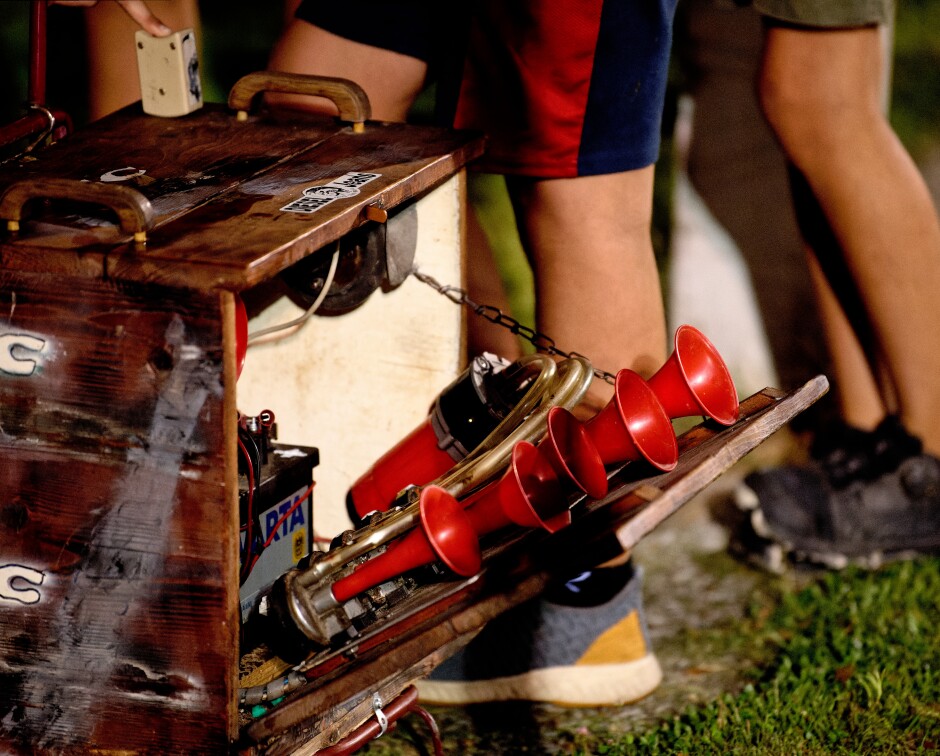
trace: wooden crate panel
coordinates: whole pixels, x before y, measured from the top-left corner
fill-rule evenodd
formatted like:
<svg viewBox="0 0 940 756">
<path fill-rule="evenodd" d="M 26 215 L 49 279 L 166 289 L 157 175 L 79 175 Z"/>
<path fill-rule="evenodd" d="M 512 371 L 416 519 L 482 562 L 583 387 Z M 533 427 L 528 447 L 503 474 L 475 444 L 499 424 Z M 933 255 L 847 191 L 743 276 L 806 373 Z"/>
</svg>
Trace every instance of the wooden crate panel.
<svg viewBox="0 0 940 756">
<path fill-rule="evenodd" d="M 160 754 L 163 731 L 191 753 L 216 752 L 231 738 L 232 668 L 236 658 L 236 520 L 226 497 L 221 336 L 217 319 L 218 295 L 192 296 L 97 282 L 28 277 L 6 273 L 0 276 L 0 339 L 6 338 L 0 370 L 0 453 L 4 459 L 0 485 L 0 742 L 4 753 L 58 753 L 90 748 Z"/>
<path fill-rule="evenodd" d="M 57 178 L 96 181 L 126 177 L 121 183 L 139 190 L 153 203 L 158 225 L 214 195 L 272 167 L 280 161 L 314 146 L 343 128 L 335 119 L 325 117 L 300 119 L 253 118 L 249 123 L 237 122 L 234 114 L 222 105 L 207 104 L 200 110 L 182 118 L 163 118 L 144 116 L 137 103 L 96 122 L 93 128 L 81 130 L 12 170 L 0 172 L 0 190 L 15 180 Z"/>
</svg>

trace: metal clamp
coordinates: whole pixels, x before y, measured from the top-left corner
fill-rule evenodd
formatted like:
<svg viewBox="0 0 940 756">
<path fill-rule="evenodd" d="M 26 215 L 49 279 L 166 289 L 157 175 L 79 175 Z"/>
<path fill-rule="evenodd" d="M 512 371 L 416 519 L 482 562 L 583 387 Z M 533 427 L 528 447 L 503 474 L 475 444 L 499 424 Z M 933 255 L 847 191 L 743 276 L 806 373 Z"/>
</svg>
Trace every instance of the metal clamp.
<svg viewBox="0 0 940 756">
<path fill-rule="evenodd" d="M 380 737 L 386 733 L 389 725 L 389 721 L 386 715 L 382 709 L 383 703 L 382 699 L 379 693 L 377 692 L 373 694 L 372 703 L 373 712 L 380 727 L 379 734 L 375 737 Z"/>
</svg>

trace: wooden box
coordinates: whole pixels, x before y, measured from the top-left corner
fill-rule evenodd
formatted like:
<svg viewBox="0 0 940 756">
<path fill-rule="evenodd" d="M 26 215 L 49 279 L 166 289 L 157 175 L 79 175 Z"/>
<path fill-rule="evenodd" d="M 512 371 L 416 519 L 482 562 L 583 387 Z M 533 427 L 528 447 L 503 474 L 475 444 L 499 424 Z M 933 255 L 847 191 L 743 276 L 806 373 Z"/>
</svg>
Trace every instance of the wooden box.
<svg viewBox="0 0 940 756">
<path fill-rule="evenodd" d="M 250 355 L 237 392 L 237 296 L 257 303 L 251 313 L 266 322 L 292 310 L 276 292 L 280 274 L 360 226 L 377 223 L 405 203 L 430 201 L 449 229 L 427 240 L 417 259 L 453 284 L 460 273 L 461 168 L 482 149 L 476 136 L 423 127 L 258 113 L 239 118 L 232 109 L 212 104 L 178 120 L 144 117 L 137 104 L 29 159 L 0 167 L 0 217 L 11 222 L 0 239 L 0 752 L 19 755 L 42 753 L 225 753 L 238 738 L 237 677 L 239 660 L 236 412 L 288 397 L 279 417 L 292 442 L 320 446 L 321 471 L 346 466 L 321 500 L 334 499 L 369 460 L 425 414 L 428 402 L 459 367 L 459 308 L 413 280 L 373 300 L 393 302 L 350 332 L 363 334 L 362 344 L 317 325 L 304 340 Z M 433 348 L 436 337 L 439 356 L 421 383 L 401 377 L 414 355 Z M 379 427 L 374 435 L 334 408 L 356 405 Z M 289 405 L 301 398 L 324 412 L 313 424 Z M 389 373 L 410 392 L 406 401 L 381 386 Z M 408 314 L 398 338 L 389 332 L 390 311 Z M 149 207 L 122 196 L 128 186 L 149 199 Z M 344 187 L 319 206 L 307 199 L 328 196 L 323 187 Z M 435 301 L 414 320 L 415 300 Z M 358 447 L 341 448 L 345 437 L 357 437 Z"/>
</svg>

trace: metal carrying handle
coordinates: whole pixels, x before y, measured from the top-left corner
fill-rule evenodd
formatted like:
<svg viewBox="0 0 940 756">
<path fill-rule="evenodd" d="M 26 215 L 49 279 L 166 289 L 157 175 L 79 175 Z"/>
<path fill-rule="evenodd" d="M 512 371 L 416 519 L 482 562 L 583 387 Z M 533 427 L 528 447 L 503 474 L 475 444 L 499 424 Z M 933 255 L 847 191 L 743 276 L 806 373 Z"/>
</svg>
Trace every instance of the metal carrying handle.
<svg viewBox="0 0 940 756">
<path fill-rule="evenodd" d="M 120 230 L 133 235 L 136 242 L 146 242 L 146 231 L 152 227 L 155 213 L 149 199 L 133 188 L 114 184 L 82 181 L 74 179 L 56 178 L 40 178 L 15 182 L 7 187 L 0 196 L 0 218 L 6 221 L 7 229 L 12 232 L 19 231 L 25 204 L 34 199 L 61 199 L 103 205 L 117 214 Z"/>
<path fill-rule="evenodd" d="M 365 91 L 356 83 L 348 79 L 272 71 L 262 71 L 249 74 L 239 79 L 231 89 L 228 100 L 229 107 L 236 111 L 238 120 L 246 120 L 253 102 L 257 95 L 263 92 L 274 92 L 325 97 L 336 105 L 341 121 L 352 122 L 354 132 L 364 131 L 364 122 L 371 117 L 371 106 Z"/>
</svg>

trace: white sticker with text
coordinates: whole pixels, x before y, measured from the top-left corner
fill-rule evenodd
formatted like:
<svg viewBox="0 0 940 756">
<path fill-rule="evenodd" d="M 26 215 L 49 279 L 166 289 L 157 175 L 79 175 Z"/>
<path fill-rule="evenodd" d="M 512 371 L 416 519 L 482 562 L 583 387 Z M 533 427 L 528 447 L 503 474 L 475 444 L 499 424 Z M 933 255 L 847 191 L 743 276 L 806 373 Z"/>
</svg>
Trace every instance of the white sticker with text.
<svg viewBox="0 0 940 756">
<path fill-rule="evenodd" d="M 351 172 L 326 184 L 306 188 L 302 196 L 281 208 L 281 211 L 300 213 L 312 213 L 336 200 L 352 197 L 358 195 L 360 187 L 380 177 L 380 174 L 355 172 Z"/>
</svg>

